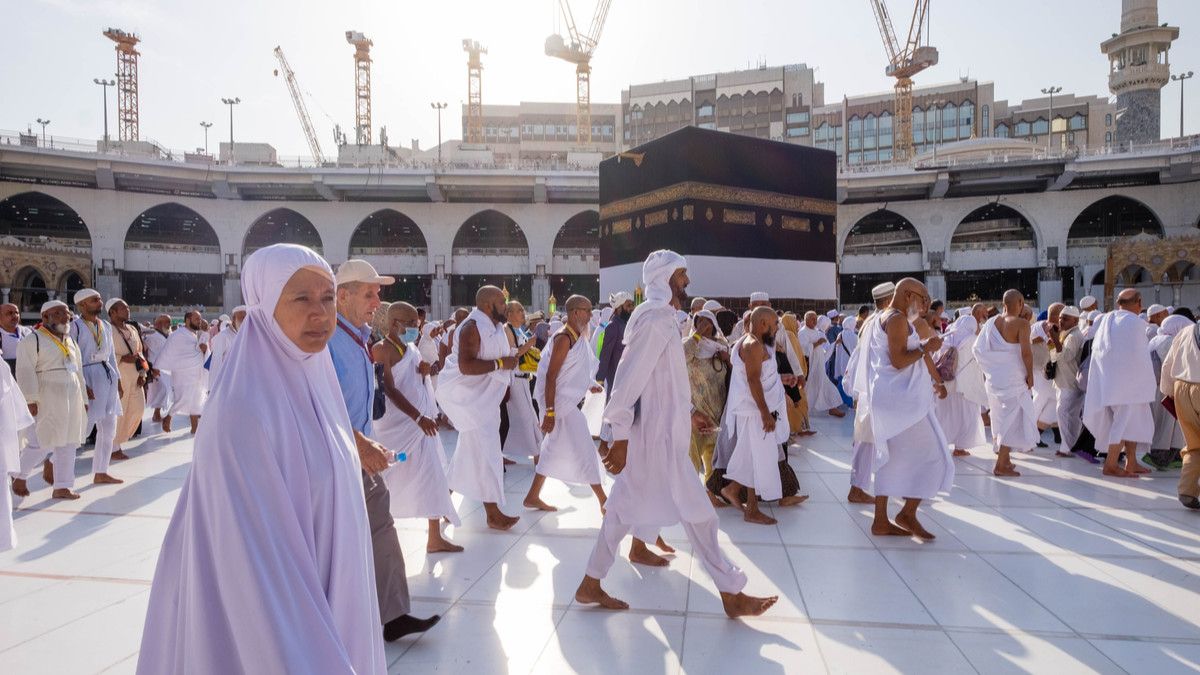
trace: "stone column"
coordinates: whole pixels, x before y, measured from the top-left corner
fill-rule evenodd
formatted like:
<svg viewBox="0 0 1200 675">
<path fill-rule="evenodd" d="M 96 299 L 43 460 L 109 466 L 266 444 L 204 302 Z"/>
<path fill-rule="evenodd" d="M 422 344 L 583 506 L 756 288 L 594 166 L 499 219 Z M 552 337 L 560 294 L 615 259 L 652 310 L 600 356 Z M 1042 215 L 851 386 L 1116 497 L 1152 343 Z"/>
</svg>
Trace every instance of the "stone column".
<svg viewBox="0 0 1200 675">
<path fill-rule="evenodd" d="M 1062 276 L 1058 267 L 1040 267 L 1038 283 L 1038 305 L 1040 309 L 1045 309 L 1051 304 L 1063 301 L 1062 292 Z"/>
<path fill-rule="evenodd" d="M 231 312 L 232 308 L 237 306 L 243 304 L 243 300 L 240 283 L 240 273 L 236 263 L 231 262 L 226 265 L 226 269 L 223 280 L 223 295 L 222 299 L 224 312 Z"/>
<path fill-rule="evenodd" d="M 7 304 L 11 301 L 9 300 L 11 289 L 6 287 L 4 288 L 0 288 L 0 304 Z"/>
<path fill-rule="evenodd" d="M 107 259 L 97 273 L 95 281 L 95 288 L 106 300 L 112 298 L 122 297 L 122 287 L 120 277 L 115 268 L 109 265 Z"/>
<path fill-rule="evenodd" d="M 948 303 L 947 292 L 947 287 L 943 268 L 945 257 L 944 251 L 930 251 L 927 255 L 927 267 L 925 277 L 925 284 L 931 300 L 940 299 Z"/>
<path fill-rule="evenodd" d="M 544 274 L 534 275 L 532 282 L 532 291 L 531 306 L 535 311 L 539 310 L 543 312 L 548 311 L 548 305 L 550 293 L 550 287 L 548 277 Z"/>
</svg>

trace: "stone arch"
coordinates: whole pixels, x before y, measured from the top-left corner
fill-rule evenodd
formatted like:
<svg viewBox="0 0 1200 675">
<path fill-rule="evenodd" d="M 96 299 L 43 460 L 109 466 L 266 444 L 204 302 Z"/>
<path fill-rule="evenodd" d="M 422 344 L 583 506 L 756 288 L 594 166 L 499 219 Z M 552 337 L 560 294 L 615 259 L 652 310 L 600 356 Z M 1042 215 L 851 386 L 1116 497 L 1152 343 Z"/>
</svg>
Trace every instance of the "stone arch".
<svg viewBox="0 0 1200 675">
<path fill-rule="evenodd" d="M 168 202 L 150 207 L 139 214 L 128 227 L 124 241 L 126 249 L 151 248 L 182 248 L 196 252 L 213 253 L 220 253 L 220 243 L 218 235 L 205 218 L 192 209 L 175 202 Z"/>
<path fill-rule="evenodd" d="M 39 313 L 42 304 L 50 299 L 50 291 L 54 290 L 52 284 L 53 276 L 34 265 L 26 265 L 15 272 L 11 278 L 10 301 L 18 306 L 22 313 Z"/>
<path fill-rule="evenodd" d="M 1075 240 L 1107 240 L 1144 233 L 1159 237 L 1164 236 L 1165 232 L 1160 218 L 1148 205 L 1138 200 L 1119 194 L 1109 196 L 1096 201 L 1084 208 L 1076 217 L 1069 228 L 1067 237 L 1068 241 Z"/>
<path fill-rule="evenodd" d="M 921 237 L 915 226 L 906 217 L 887 209 L 879 209 L 862 217 L 850 228 L 842 245 L 841 256 L 910 252 L 922 253 L 923 249 Z"/>
<path fill-rule="evenodd" d="M 588 255 L 599 255 L 599 213 L 595 210 L 586 210 L 572 216 L 559 228 L 553 243 L 553 249 L 556 253 L 565 249 L 577 254 L 581 251 L 586 251 Z"/>
<path fill-rule="evenodd" d="M 59 298 L 69 302 L 73 302 L 72 298 L 75 292 L 88 286 L 88 275 L 71 267 L 60 271 L 55 286 L 59 294 Z"/>
<path fill-rule="evenodd" d="M 68 248 L 86 249 L 90 255 L 92 237 L 90 229 L 76 210 L 61 200 L 39 191 L 30 191 L 13 195 L 0 201 L 0 238 L 13 237 L 25 243 L 39 243 L 39 237 L 46 237 L 49 243 Z"/>
<path fill-rule="evenodd" d="M 320 253 L 324 252 L 320 235 L 315 227 L 307 217 L 289 208 L 278 208 L 261 215 L 248 229 L 244 238 L 242 250 L 243 257 L 249 256 L 254 250 L 278 243 L 291 243 L 307 246 Z"/>
<path fill-rule="evenodd" d="M 1163 281 L 1167 283 L 1177 283 L 1189 281 L 1200 281 L 1200 264 L 1190 260 L 1186 259 L 1177 261 L 1165 269 Z"/>
<path fill-rule="evenodd" d="M 950 235 L 946 250 L 964 249 L 976 245 L 989 243 L 1010 246 L 1032 245 L 1037 248 L 1039 240 L 1039 234 L 1031 219 L 1015 207 L 997 202 L 990 202 L 973 210 L 961 219 Z"/>
<path fill-rule="evenodd" d="M 1154 281 L 1150 271 L 1143 266 L 1136 264 L 1129 264 L 1117 274 L 1114 283 L 1118 286 L 1134 286 L 1150 284 Z"/>
<path fill-rule="evenodd" d="M 350 257 L 375 254 L 391 255 L 400 254 L 427 255 L 428 244 L 423 232 L 416 222 L 403 213 L 391 208 L 384 208 L 369 214 L 357 225 L 350 239 L 349 252 Z"/>
<path fill-rule="evenodd" d="M 452 252 L 456 253 L 460 250 L 487 250 L 520 252 L 520 255 L 528 255 L 529 244 L 525 234 L 516 221 L 502 212 L 492 209 L 487 209 L 470 216 L 457 230 L 452 245 Z"/>
</svg>

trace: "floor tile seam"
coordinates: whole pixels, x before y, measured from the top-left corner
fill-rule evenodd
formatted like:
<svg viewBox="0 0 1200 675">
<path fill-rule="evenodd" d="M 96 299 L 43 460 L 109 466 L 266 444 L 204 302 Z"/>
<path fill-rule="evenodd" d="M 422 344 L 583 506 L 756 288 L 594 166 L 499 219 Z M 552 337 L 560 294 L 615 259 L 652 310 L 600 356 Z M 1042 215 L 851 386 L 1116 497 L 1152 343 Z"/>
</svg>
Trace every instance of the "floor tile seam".
<svg viewBox="0 0 1200 675">
<path fill-rule="evenodd" d="M 46 508 L 18 508 L 14 509 L 14 517 L 27 513 L 29 514 L 38 513 L 50 513 L 72 515 L 86 515 L 118 518 L 122 517 L 143 518 L 159 520 L 170 520 L 172 516 L 167 515 L 129 513 L 124 513 L 100 511 L 95 511 L 84 509 L 78 510 L 58 509 L 51 507 Z"/>
<path fill-rule="evenodd" d="M 806 617 L 811 616 L 804 594 L 796 567 L 788 546 L 783 540 L 783 535 L 777 525 L 776 530 L 779 535 L 781 544 L 795 583 L 800 597 L 801 607 L 802 611 Z M 816 639 L 814 632 L 814 641 L 816 648 L 818 657 L 825 672 L 829 672 L 830 668 L 820 641 Z"/>
<path fill-rule="evenodd" d="M 53 580 L 58 581 L 87 581 L 101 583 L 110 583 L 130 585 L 151 586 L 152 580 L 133 579 L 114 577 L 108 577 L 85 575 L 69 575 L 46 573 L 13 571 L 0 569 L 0 576 Z"/>
<path fill-rule="evenodd" d="M 1192 561 L 1200 561 L 1200 554 L 1181 556 L 1172 554 L 1161 547 L 1135 534 L 1128 533 L 1118 530 L 1111 525 L 1104 523 L 1089 516 L 1085 513 L 1079 513 L 1084 517 L 1099 525 L 1112 530 L 1122 536 L 1127 537 L 1141 544 L 1150 548 L 1161 552 L 1161 556 L 1135 556 L 1129 553 L 1127 557 L 1160 559 L 1163 557 L 1174 559 Z M 1116 555 L 1108 557 L 1118 558 L 1127 556 L 1119 556 Z"/>
<path fill-rule="evenodd" d="M 109 665 L 98 671 L 97 670 L 97 675 L 101 675 L 112 670 L 126 661 L 139 655 L 140 649 L 129 654 Z"/>
<path fill-rule="evenodd" d="M 1033 594 L 1028 591 L 1015 580 L 1001 569 L 992 563 L 988 558 L 981 554 L 976 554 L 979 559 L 986 565 L 992 569 L 996 574 L 1005 579 L 1032 600 L 1036 605 L 1040 607 L 1061 624 L 1067 627 L 1074 636 L 1085 639 L 1082 634 L 1070 623 L 1049 607 Z"/>
<path fill-rule="evenodd" d="M 125 603 L 142 593 L 138 592 L 103 605 L 61 624 L 53 626 L 42 632 L 31 636 L 19 642 L 0 650 L 0 654 L 4 654 L 61 629 L 93 616 L 100 612 Z M 117 661 L 106 668 L 121 662 Z M 127 656 L 121 659 L 128 658 Z"/>
</svg>

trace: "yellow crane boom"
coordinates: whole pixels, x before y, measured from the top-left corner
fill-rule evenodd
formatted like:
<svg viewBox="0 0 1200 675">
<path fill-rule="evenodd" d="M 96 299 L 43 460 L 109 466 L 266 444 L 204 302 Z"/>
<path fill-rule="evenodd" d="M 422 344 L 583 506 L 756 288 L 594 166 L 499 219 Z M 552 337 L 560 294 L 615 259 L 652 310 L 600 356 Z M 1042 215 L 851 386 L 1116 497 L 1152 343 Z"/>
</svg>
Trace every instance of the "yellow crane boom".
<svg viewBox="0 0 1200 675">
<path fill-rule="evenodd" d="M 293 105 L 302 127 L 315 162 L 319 165 L 323 165 L 325 161 L 317 136 L 294 74 L 280 46 L 276 46 L 273 50 L 281 68 L 275 71 L 276 77 L 282 72 L 292 99 Z"/>
<path fill-rule="evenodd" d="M 938 50 L 927 44 L 928 35 L 925 29 L 929 19 L 929 0 L 916 0 L 906 40 L 902 47 L 898 42 L 893 23 L 884 0 L 870 0 L 884 47 L 889 60 L 884 72 L 889 76 L 896 78 L 895 123 L 893 138 L 893 161 L 906 163 L 912 156 L 912 94 L 913 84 L 912 77 L 938 62 Z"/>
<path fill-rule="evenodd" d="M 598 44 L 612 0 L 599 0 L 594 11 L 587 33 L 582 34 L 577 30 L 572 12 L 568 0 L 557 0 L 567 26 L 569 43 L 560 35 L 552 35 L 545 40 L 545 54 L 576 64 L 577 104 L 577 142 L 582 146 L 589 145 L 592 139 L 590 99 L 590 60 Z"/>
</svg>

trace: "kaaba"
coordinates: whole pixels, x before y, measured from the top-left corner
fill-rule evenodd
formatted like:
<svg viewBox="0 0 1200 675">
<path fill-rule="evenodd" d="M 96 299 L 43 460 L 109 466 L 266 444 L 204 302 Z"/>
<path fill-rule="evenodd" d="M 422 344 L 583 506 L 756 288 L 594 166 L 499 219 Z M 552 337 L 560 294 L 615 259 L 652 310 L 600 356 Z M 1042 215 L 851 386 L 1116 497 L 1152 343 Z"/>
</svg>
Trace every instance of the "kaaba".
<svg viewBox="0 0 1200 675">
<path fill-rule="evenodd" d="M 642 261 L 654 250 L 668 248 L 688 257 L 689 295 L 715 299 L 732 308 L 744 308 L 752 291 L 769 292 L 773 307 L 790 310 L 831 308 L 836 300 L 836 156 L 834 152 L 689 126 L 601 162 L 599 170 L 601 297 L 623 290 L 633 292 L 640 286 Z"/>
</svg>

